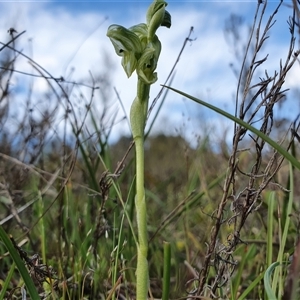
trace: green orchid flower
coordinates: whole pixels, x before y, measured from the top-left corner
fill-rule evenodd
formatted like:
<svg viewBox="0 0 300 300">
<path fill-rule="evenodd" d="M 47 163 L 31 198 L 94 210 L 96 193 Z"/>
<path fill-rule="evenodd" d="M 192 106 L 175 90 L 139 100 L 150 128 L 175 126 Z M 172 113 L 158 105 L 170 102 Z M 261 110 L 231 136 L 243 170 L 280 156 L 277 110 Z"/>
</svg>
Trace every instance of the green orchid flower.
<svg viewBox="0 0 300 300">
<path fill-rule="evenodd" d="M 122 65 L 128 77 L 135 71 L 137 64 L 138 60 L 143 52 L 143 47 L 141 42 L 138 36 L 134 32 L 129 29 L 127 29 L 122 26 L 117 25 L 113 24 L 108 28 L 107 35 L 110 39 L 115 49 L 116 54 L 122 57 Z"/>
<path fill-rule="evenodd" d="M 165 9 L 167 3 L 162 0 L 158 0 L 153 2 L 148 9 L 146 17 L 147 21 L 147 24 L 142 23 L 131 27 L 127 29 L 122 26 L 113 24 L 108 28 L 107 35 L 110 39 L 115 49 L 116 54 L 122 57 L 122 67 L 129 78 L 136 69 L 138 74 L 148 85 L 154 83 L 157 79 L 157 74 L 151 74 L 156 68 L 157 63 L 161 48 L 160 42 L 155 33 L 159 26 L 171 27 L 171 16 Z"/>
<path fill-rule="evenodd" d="M 158 73 L 154 72 L 157 66 L 158 59 L 161 51 L 161 44 L 159 40 L 156 35 L 155 35 L 153 43 L 148 44 L 138 62 L 137 71 L 138 76 L 143 80 L 145 84 L 152 84 L 157 81 L 157 74 Z"/>
</svg>

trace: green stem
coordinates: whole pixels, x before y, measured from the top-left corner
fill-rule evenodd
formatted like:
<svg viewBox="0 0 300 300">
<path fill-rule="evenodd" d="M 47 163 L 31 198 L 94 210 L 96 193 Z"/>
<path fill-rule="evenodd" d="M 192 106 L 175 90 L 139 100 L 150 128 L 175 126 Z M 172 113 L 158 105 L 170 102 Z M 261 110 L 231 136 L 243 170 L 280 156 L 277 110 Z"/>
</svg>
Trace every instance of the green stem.
<svg viewBox="0 0 300 300">
<path fill-rule="evenodd" d="M 145 196 L 144 183 L 144 147 L 143 138 L 139 138 L 135 140 L 136 154 L 136 193 L 135 202 L 137 218 L 138 234 L 137 264 L 137 268 L 136 272 L 137 280 L 136 285 L 137 299 L 147 299 L 148 287 L 149 280 L 148 275 L 148 263 L 147 259 L 148 247 L 147 222 L 147 217 Z"/>
<path fill-rule="evenodd" d="M 137 260 L 137 265 L 136 274 L 137 280 L 136 295 L 137 299 L 142 300 L 147 299 L 148 287 L 149 282 L 147 254 L 148 252 L 147 218 L 147 214 L 144 184 L 144 131 L 148 106 L 149 93 L 150 89 L 150 85 L 146 84 L 139 78 L 137 88 L 137 96 L 132 104 L 130 116 L 132 132 L 135 143 L 136 157 L 136 192 L 135 201 L 138 231 Z"/>
<path fill-rule="evenodd" d="M 147 221 L 146 204 L 145 198 L 144 181 L 144 143 L 142 138 L 135 139 L 136 155 L 136 197 L 135 202 L 138 214 L 137 216 L 138 232 L 138 236 L 139 246 L 147 248 L 147 224 L 146 219 Z"/>
</svg>

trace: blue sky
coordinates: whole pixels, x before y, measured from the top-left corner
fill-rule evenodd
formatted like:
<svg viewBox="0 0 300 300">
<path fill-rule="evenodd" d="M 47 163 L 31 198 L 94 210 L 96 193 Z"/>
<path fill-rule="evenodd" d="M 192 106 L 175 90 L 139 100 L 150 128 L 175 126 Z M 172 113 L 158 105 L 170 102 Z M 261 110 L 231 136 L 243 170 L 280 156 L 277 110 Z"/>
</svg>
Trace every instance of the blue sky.
<svg viewBox="0 0 300 300">
<path fill-rule="evenodd" d="M 19 32 L 26 30 L 25 34 L 19 39 L 18 46 L 25 53 L 31 56 L 55 77 L 63 76 L 67 78 L 72 70 L 72 80 L 80 80 L 89 78 L 89 74 L 109 73 L 110 87 L 109 95 L 112 109 L 120 111 L 117 119 L 121 120 L 124 115 L 112 88 L 116 88 L 124 104 L 127 114 L 129 114 L 130 105 L 135 96 L 135 75 L 128 79 L 121 66 L 120 57 L 116 56 L 106 33 L 108 26 L 114 23 L 128 27 L 145 21 L 145 14 L 150 1 L 8 1 L 0 3 L 1 18 L 0 23 L 0 42 L 9 40 L 7 29 L 13 27 Z M 192 37 L 195 40 L 188 44 L 177 67 L 173 86 L 195 96 L 199 97 L 233 113 L 233 96 L 235 92 L 237 80 L 228 65 L 233 62 L 238 66 L 232 49 L 225 37 L 224 30 L 225 20 L 232 14 L 240 14 L 244 19 L 244 25 L 241 30 L 243 43 L 247 41 L 248 27 L 253 19 L 258 1 L 176 1 L 170 0 L 166 9 L 172 14 L 172 27 L 168 29 L 164 27 L 157 32 L 163 47 L 157 70 L 159 79 L 152 89 L 152 99 L 156 95 L 174 63 L 191 26 L 195 28 Z M 179 96 L 170 93 L 163 107 L 155 129 L 158 132 L 162 127 L 167 133 L 174 134 L 188 127 L 191 136 L 201 134 L 201 119 L 205 120 L 207 126 L 225 127 L 230 126 L 225 120 Z M 288 45 L 289 31 L 286 20 L 293 11 L 285 4 L 280 10 L 265 49 L 262 50 L 261 57 L 268 53 L 270 55 L 264 67 L 272 72 L 279 64 L 280 59 L 285 59 Z M 298 65 L 292 71 L 286 83 L 287 88 L 298 87 L 299 69 Z M 126 122 L 120 122 L 113 130 L 113 135 L 116 139 L 121 134 L 129 134 L 129 129 Z M 45 80 L 36 80 L 35 89 L 39 94 L 49 89 Z M 268 6 L 263 23 L 265 23 L 279 1 L 268 1 Z M 26 79 L 20 75 L 15 78 L 16 91 L 26 87 Z M 26 60 L 20 59 L 16 69 L 32 72 L 31 68 Z M 99 111 L 102 105 L 99 100 Z M 292 1 L 285 1 L 288 5 Z M 81 91 L 88 94 L 88 90 Z"/>
</svg>

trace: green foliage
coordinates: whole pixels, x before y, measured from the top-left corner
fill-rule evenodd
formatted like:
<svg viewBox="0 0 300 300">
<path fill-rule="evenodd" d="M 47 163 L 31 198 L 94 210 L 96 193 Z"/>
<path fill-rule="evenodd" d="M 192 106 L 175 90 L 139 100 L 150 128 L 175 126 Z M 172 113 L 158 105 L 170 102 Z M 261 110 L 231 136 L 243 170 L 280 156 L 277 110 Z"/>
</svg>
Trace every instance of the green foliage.
<svg viewBox="0 0 300 300">
<path fill-rule="evenodd" d="M 3 242 L 7 249 L 10 255 L 13 259 L 14 263 L 17 267 L 21 275 L 30 296 L 32 300 L 38 300 L 39 298 L 39 294 L 38 296 L 37 290 L 22 260 L 19 255 L 19 254 L 13 245 L 6 233 L 3 229 L 1 225 L 0 228 L 0 238 Z M 11 276 L 11 272 L 8 277 L 9 279 Z"/>
</svg>

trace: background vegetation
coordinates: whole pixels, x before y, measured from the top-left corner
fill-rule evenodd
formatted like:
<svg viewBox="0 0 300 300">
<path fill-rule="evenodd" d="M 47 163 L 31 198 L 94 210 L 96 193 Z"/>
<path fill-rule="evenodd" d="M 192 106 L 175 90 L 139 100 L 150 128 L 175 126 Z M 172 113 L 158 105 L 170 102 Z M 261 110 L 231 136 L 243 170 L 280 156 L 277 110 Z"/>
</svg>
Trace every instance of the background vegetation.
<svg viewBox="0 0 300 300">
<path fill-rule="evenodd" d="M 123 137 L 114 145 L 107 143 L 116 117 L 108 102 L 106 73 L 92 76 L 89 84 L 69 82 L 62 78 L 55 78 L 28 56 L 18 50 L 18 40 L 23 36 L 12 29 L 8 31 L 9 39 L 0 45 L 0 189 L 0 223 L 5 232 L 11 235 L 14 248 L 25 264 L 41 299 L 135 299 L 136 225 L 134 214 L 134 169 L 131 137 Z M 212 130 L 195 138 L 197 147 L 192 147 L 182 136 L 148 135 L 145 146 L 146 168 L 145 176 L 148 214 L 150 284 L 149 299 L 158 299 L 162 297 L 163 282 L 164 240 L 171 245 L 170 286 L 169 299 L 297 299 L 299 270 L 299 172 L 262 139 L 236 123 L 231 144 L 226 136 L 216 144 L 211 138 Z M 277 9 L 270 17 L 265 15 L 266 2 L 259 1 L 253 23 L 249 28 L 249 39 L 233 65 L 238 80 L 235 116 L 258 129 L 297 157 L 299 138 L 297 131 L 300 121 L 274 117 L 274 112 L 295 104 L 300 99 L 290 96 L 284 86 L 285 78 L 294 64 L 298 64 L 299 2 L 294 0 L 289 21 L 290 44 L 285 59 L 279 60 L 275 73 L 269 74 L 264 65 L 268 57 L 260 57 L 260 51 L 266 42 L 276 18 Z M 0 299 L 29 299 L 28 291 L 2 236 L 0 244 Z M 22 75 L 33 79 L 27 93 L 19 100 L 10 84 L 16 74 L 18 59 L 29 59 L 33 73 Z M 233 38 L 233 46 L 241 43 L 238 33 L 239 17 L 231 15 L 226 26 L 226 33 Z M 42 95 L 36 93 L 33 74 L 43 78 L 48 84 L 48 92 Z M 102 99 L 101 111 L 94 103 L 95 96 Z M 89 89 L 90 98 L 86 99 L 81 89 Z"/>
</svg>

